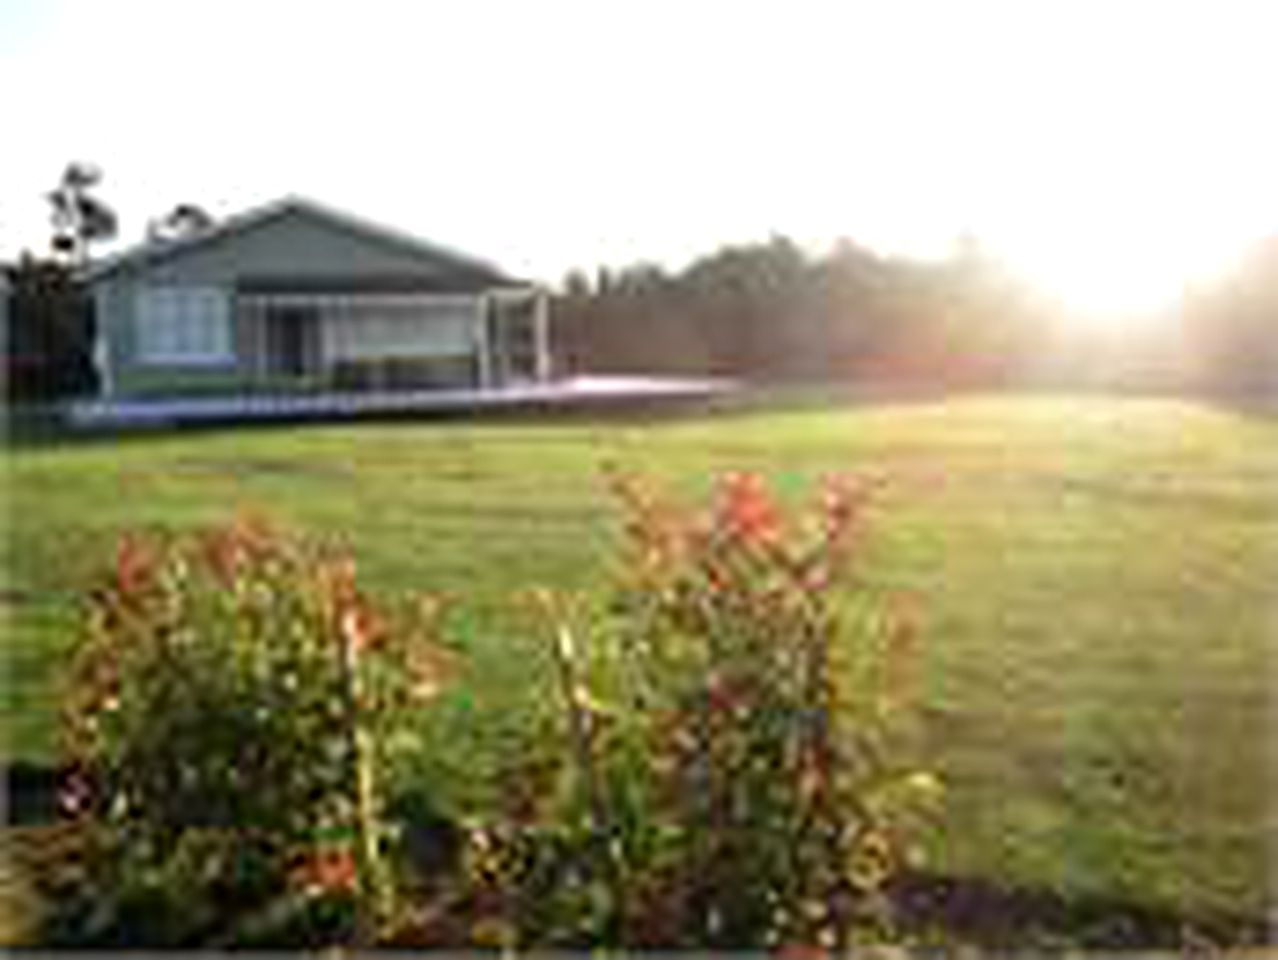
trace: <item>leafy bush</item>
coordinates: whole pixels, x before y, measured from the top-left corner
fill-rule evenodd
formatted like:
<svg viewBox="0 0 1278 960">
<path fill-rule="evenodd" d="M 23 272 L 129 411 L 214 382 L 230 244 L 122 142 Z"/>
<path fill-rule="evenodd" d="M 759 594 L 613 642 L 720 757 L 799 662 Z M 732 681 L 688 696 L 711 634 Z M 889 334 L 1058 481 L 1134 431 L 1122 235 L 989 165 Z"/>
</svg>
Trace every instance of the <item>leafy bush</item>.
<svg viewBox="0 0 1278 960">
<path fill-rule="evenodd" d="M 383 944 L 418 946 L 836 947 L 891 936 L 884 883 L 912 856 L 918 816 L 939 796 L 939 783 L 911 761 L 907 722 L 914 633 L 902 611 L 885 607 L 857 577 L 868 489 L 832 480 L 813 509 L 788 518 L 755 476 L 725 477 L 706 511 L 678 509 L 627 475 L 612 476 L 627 522 L 621 572 L 603 607 L 585 608 L 545 592 L 533 595 L 550 639 L 545 716 L 499 785 L 500 809 L 483 811 L 464 827 L 439 814 L 428 781 L 388 782 L 422 729 L 418 705 L 432 699 L 449 673 L 433 602 L 379 606 L 357 588 L 352 561 L 247 519 L 185 538 L 157 534 L 127 538 L 90 604 L 89 627 L 72 667 L 66 707 L 66 752 L 73 772 L 61 799 L 83 836 L 80 868 L 60 873 L 50 943 L 160 946 Z"/>
<path fill-rule="evenodd" d="M 155 534 L 122 540 L 113 569 L 91 596 L 88 628 L 72 666 L 65 707 L 65 751 L 73 772 L 62 798 L 66 814 L 83 825 L 83 868 L 58 895 L 51 939 L 78 943 L 176 945 L 329 941 L 372 936 L 391 908 L 382 792 L 376 776 L 404 743 L 410 706 L 432 697 L 446 674 L 447 661 L 436 639 L 437 608 L 425 602 L 385 610 L 358 589 L 352 562 L 248 518 L 186 538 Z"/>
<path fill-rule="evenodd" d="M 891 934 L 883 884 L 914 853 L 911 828 L 939 795 L 939 781 L 912 765 L 903 730 L 914 634 L 902 611 L 886 611 L 855 586 L 867 488 L 841 480 L 828 483 L 815 510 L 787 519 L 757 477 L 735 474 L 722 480 L 709 510 L 699 515 L 671 507 L 630 477 L 613 477 L 628 522 L 624 571 L 611 608 L 582 629 L 582 614 L 548 594 L 538 598 L 551 630 L 558 713 L 511 772 L 505 813 L 475 836 L 471 857 L 476 941 L 519 945 L 688 947 L 841 946 L 864 934 L 879 940 Z"/>
</svg>

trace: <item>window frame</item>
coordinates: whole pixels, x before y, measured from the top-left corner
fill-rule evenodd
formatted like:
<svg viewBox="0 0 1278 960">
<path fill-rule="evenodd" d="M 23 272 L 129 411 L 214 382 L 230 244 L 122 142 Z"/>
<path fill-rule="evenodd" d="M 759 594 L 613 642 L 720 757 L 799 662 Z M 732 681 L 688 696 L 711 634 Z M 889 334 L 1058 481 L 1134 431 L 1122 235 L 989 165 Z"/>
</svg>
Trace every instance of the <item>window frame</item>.
<svg viewBox="0 0 1278 960">
<path fill-rule="evenodd" d="M 236 361 L 232 325 L 231 297 L 224 289 L 214 286 L 166 285 L 149 285 L 137 289 L 134 305 L 134 355 L 139 364 L 149 366 L 185 367 L 232 367 Z"/>
</svg>

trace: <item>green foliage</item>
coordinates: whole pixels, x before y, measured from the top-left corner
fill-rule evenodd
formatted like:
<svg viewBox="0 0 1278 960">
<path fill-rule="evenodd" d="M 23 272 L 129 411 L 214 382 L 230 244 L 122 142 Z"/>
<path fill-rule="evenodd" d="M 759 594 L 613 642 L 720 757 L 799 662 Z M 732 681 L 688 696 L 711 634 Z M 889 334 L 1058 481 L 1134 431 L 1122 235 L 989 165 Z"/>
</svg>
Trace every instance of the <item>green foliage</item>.
<svg viewBox="0 0 1278 960">
<path fill-rule="evenodd" d="M 775 236 L 764 242 L 725 246 L 671 275 L 643 263 L 600 275 L 592 287 L 582 274 L 571 274 L 555 307 L 556 344 L 565 363 L 576 370 L 722 375 L 760 381 L 839 380 L 849 377 L 939 385 L 1002 384 L 1024 375 L 1027 361 L 1049 345 L 1045 335 L 1054 318 L 1008 271 L 970 242 L 945 261 L 931 262 L 883 256 L 844 240 L 824 256 L 812 257 L 786 237 Z"/>
<path fill-rule="evenodd" d="M 582 274 L 571 274 L 555 304 L 555 342 L 563 363 L 575 370 L 731 376 L 755 382 L 848 381 L 945 387 L 1029 385 L 1095 388 L 1190 388 L 1272 396 L 1278 361 L 1278 286 L 1274 282 L 1278 244 L 1273 237 L 1259 241 L 1231 273 L 1192 289 L 1153 318 L 1114 316 L 1103 328 L 1034 288 L 970 236 L 961 237 L 949 257 L 933 260 L 883 255 L 844 239 L 822 256 L 808 254 L 786 239 L 725 246 L 695 260 L 681 272 L 668 274 L 641 263 L 600 273 L 593 287 Z"/>
<path fill-rule="evenodd" d="M 3 364 L 4 392 L 8 400 L 15 402 L 47 400 L 92 392 L 97 381 L 91 358 L 93 329 L 92 307 L 81 285 L 76 282 L 69 267 L 54 260 L 40 260 L 25 254 L 17 264 L 6 269 L 0 279 L 0 298 L 5 297 L 3 287 L 8 280 L 8 325 L 4 332 L 6 338 Z"/>
<path fill-rule="evenodd" d="M 414 703 L 434 696 L 446 668 L 434 639 L 435 611 L 429 604 L 382 610 L 358 589 L 350 560 L 296 540 L 251 519 L 189 537 L 137 536 L 121 541 L 114 568 L 92 595 L 86 634 L 74 659 L 65 700 L 65 754 L 73 772 L 62 797 L 65 813 L 84 827 L 84 870 L 60 896 L 54 936 L 75 942 L 162 945 L 267 942 L 312 909 L 330 918 L 309 931 L 321 941 L 361 934 L 351 923 L 376 924 L 386 911 L 389 879 L 380 852 L 387 841 L 375 773 L 393 760 Z"/>
<path fill-rule="evenodd" d="M 903 619 L 871 616 L 870 604 L 847 589 L 854 584 L 866 488 L 832 481 L 815 510 L 788 522 L 756 477 L 731 475 L 721 483 L 709 512 L 692 516 L 662 503 L 634 480 L 619 476 L 615 487 L 626 509 L 629 549 L 611 610 L 583 634 L 573 614 L 549 596 L 541 599 L 552 628 L 559 718 L 513 773 L 505 818 L 481 835 L 472 868 L 506 942 L 525 945 L 759 948 L 789 944 L 847 945 L 859 933 L 889 936 L 883 884 L 911 853 L 911 817 L 936 800 L 940 782 L 912 765 L 903 726 L 913 634 Z"/>
<path fill-rule="evenodd" d="M 51 245 L 54 250 L 68 254 L 71 264 L 80 265 L 87 261 L 89 244 L 110 239 L 117 235 L 118 219 L 113 209 L 91 192 L 101 181 L 102 175 L 97 167 L 89 163 L 73 162 L 67 165 L 56 188 L 46 195 L 51 207 L 51 218 L 55 231 Z"/>
</svg>

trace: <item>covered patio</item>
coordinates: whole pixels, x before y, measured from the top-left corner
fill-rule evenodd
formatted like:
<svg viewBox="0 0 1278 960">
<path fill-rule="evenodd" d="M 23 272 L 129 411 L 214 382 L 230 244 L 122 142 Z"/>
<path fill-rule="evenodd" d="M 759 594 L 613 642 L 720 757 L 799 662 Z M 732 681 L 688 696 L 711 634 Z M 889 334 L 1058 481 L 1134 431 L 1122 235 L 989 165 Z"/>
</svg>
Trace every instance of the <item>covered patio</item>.
<svg viewBox="0 0 1278 960">
<path fill-rule="evenodd" d="M 490 389 L 544 382 L 550 377 L 550 354 L 546 293 L 536 289 L 506 289 L 467 294 L 367 289 L 316 289 L 312 286 L 258 282 L 243 283 L 233 300 L 236 349 L 253 392 L 376 392 L 427 389 Z"/>
</svg>

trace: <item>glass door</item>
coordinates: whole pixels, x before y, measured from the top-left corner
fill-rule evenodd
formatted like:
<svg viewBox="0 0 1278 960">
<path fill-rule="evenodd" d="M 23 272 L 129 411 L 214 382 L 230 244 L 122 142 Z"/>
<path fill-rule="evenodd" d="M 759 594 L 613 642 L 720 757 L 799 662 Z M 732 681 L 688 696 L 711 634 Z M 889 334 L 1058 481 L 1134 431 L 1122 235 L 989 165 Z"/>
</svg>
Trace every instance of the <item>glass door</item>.
<svg viewBox="0 0 1278 960">
<path fill-rule="evenodd" d="M 265 326 L 266 365 L 268 374 L 273 378 L 295 381 L 319 373 L 319 313 L 315 307 L 299 306 L 273 306 L 268 309 L 264 318 Z"/>
</svg>

